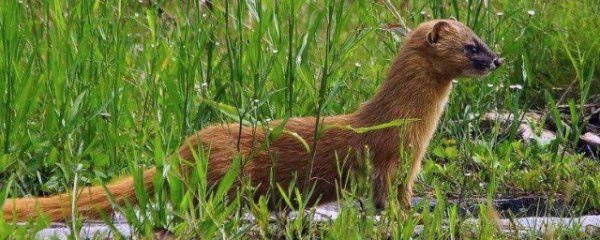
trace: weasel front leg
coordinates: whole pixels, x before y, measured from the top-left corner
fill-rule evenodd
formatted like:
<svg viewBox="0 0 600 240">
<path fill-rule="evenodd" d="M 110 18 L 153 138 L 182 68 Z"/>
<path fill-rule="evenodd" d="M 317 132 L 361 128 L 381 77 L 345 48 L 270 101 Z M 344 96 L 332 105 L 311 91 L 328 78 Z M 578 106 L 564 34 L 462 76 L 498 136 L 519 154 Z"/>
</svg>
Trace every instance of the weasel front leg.
<svg viewBox="0 0 600 240">
<path fill-rule="evenodd" d="M 422 159 L 424 155 L 424 151 L 419 151 L 415 156 L 411 164 L 410 170 L 408 174 L 405 179 L 402 179 L 403 181 L 400 188 L 398 190 L 398 200 L 401 205 L 405 210 L 409 211 L 411 208 L 413 189 L 414 182 L 420 170 L 421 166 Z"/>
<path fill-rule="evenodd" d="M 412 158 L 412 162 L 406 162 L 406 160 L 399 159 L 396 161 L 389 161 L 387 166 L 380 166 L 376 167 L 374 182 L 375 205 L 377 209 L 381 209 L 385 208 L 389 195 L 390 185 L 398 182 L 394 182 L 395 178 L 400 177 L 399 182 L 399 186 L 393 191 L 397 191 L 397 199 L 401 207 L 407 212 L 411 210 L 411 205 L 414 182 L 420 170 L 422 159 L 424 155 L 424 151 L 421 149 L 416 149 Z M 398 171 L 401 171 L 400 176 L 397 175 Z M 407 157 L 406 159 L 411 159 L 411 157 Z"/>
</svg>

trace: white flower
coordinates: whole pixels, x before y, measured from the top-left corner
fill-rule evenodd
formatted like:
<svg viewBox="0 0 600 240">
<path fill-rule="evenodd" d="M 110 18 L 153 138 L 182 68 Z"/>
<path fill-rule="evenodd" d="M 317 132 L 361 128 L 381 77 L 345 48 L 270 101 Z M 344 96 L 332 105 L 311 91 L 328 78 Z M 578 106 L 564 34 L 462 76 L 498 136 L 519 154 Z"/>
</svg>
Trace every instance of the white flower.
<svg viewBox="0 0 600 240">
<path fill-rule="evenodd" d="M 274 49 L 272 50 L 273 54 L 277 54 L 278 52 L 278 50 L 276 49 Z"/>
<path fill-rule="evenodd" d="M 528 15 L 533 16 L 536 14 L 534 10 L 528 10 L 527 13 Z"/>
<path fill-rule="evenodd" d="M 361 68 L 361 64 L 358 62 L 356 62 L 355 65 L 355 67 L 359 68 L 360 66 Z"/>
<path fill-rule="evenodd" d="M 138 18 L 139 17 L 139 13 L 136 12 L 134 15 L 134 18 Z"/>
<path fill-rule="evenodd" d="M 491 88 L 492 86 L 493 88 L 493 84 L 487 84 L 487 86 Z"/>
<path fill-rule="evenodd" d="M 515 85 L 510 85 L 509 88 L 511 89 L 515 89 L 522 90 L 523 88 L 523 86 L 519 84 L 513 84 Z"/>
<path fill-rule="evenodd" d="M 215 42 L 215 46 L 220 46 L 220 43 L 219 42 Z"/>
<path fill-rule="evenodd" d="M 497 12 L 496 15 L 498 16 L 502 16 L 505 14 L 502 12 Z"/>
<path fill-rule="evenodd" d="M 459 81 L 454 79 L 453 78 L 452 83 L 457 84 L 458 82 Z"/>
</svg>

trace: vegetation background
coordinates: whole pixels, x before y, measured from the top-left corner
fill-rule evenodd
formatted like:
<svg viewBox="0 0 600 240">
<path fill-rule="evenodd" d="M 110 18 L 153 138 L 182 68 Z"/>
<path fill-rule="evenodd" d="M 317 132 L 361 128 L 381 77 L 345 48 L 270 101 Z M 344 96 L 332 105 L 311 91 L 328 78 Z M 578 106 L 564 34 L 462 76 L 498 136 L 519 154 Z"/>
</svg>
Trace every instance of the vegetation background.
<svg viewBox="0 0 600 240">
<path fill-rule="evenodd" d="M 104 183 L 119 176 L 132 174 L 139 177 L 142 169 L 156 164 L 164 175 L 155 181 L 158 191 L 150 195 L 139 189 L 142 214 L 137 216 L 130 206 L 121 209 L 140 235 L 150 235 L 154 228 L 165 228 L 184 238 L 326 238 L 330 239 L 391 238 L 410 238 L 417 223 L 412 217 L 404 221 L 393 202 L 376 222 L 372 203 L 359 208 L 355 204 L 371 197 L 367 176 L 350 183 L 351 187 L 340 193 L 341 214 L 335 221 L 317 222 L 307 213 L 295 218 L 280 217 L 270 222 L 264 199 L 255 202 L 246 198 L 251 189 L 239 189 L 238 198 L 226 200 L 221 191 L 211 191 L 202 180 L 207 155 L 199 153 L 198 176 L 186 191 L 178 176 L 177 163 L 164 161 L 188 136 L 210 124 L 243 120 L 255 125 L 286 117 L 344 114 L 354 111 L 376 91 L 403 40 L 402 33 L 428 19 L 454 17 L 474 29 L 488 45 L 505 58 L 505 65 L 490 76 L 476 80 L 457 79 L 449 104 L 425 161 L 415 195 L 423 197 L 422 206 L 436 199 L 436 208 L 422 208 L 423 238 L 516 238 L 499 230 L 494 222 L 497 216 L 489 203 L 492 199 L 531 196 L 564 203 L 557 215 L 568 216 L 599 212 L 600 206 L 600 163 L 594 154 L 580 153 L 579 137 L 589 122 L 583 105 L 600 103 L 598 83 L 600 62 L 600 4 L 597 0 L 557 1 L 470 0 L 340 1 L 287 0 L 283 1 L 249 0 L 215 1 L 212 5 L 202 1 L 115 1 L 3 0 L 0 5 L 0 204 L 8 197 L 51 195 L 86 185 Z M 520 117 L 526 109 L 540 110 L 544 117 L 558 119 L 564 105 L 572 119 L 568 127 L 556 127 L 557 139 L 549 143 L 526 143 L 518 138 L 515 124 L 505 133 L 499 123 L 484 129 L 479 118 L 486 112 L 504 110 Z M 20 226 L 5 222 L 0 215 L 0 238 L 30 238 L 35 230 L 49 225 L 43 218 Z M 475 212 L 460 211 L 455 199 L 484 199 Z M 586 233 L 568 229 L 557 229 L 552 236 L 586 237 Z M 84 220 L 74 218 L 73 230 L 77 231 Z M 479 217 L 478 224 L 467 224 L 465 219 Z M 218 189 L 227 189 L 231 186 L 225 179 Z M 249 213 L 257 220 L 249 223 L 244 216 Z"/>
</svg>

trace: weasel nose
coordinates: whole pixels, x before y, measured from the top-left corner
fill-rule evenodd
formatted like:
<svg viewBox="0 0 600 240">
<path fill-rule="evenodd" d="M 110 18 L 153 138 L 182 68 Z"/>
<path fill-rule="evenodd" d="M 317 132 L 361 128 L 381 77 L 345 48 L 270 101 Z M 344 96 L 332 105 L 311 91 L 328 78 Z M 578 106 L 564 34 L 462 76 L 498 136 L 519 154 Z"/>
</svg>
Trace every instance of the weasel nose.
<svg viewBox="0 0 600 240">
<path fill-rule="evenodd" d="M 493 59 L 493 66 L 494 64 L 496 68 L 500 67 L 503 63 L 503 59 L 497 57 Z"/>
</svg>

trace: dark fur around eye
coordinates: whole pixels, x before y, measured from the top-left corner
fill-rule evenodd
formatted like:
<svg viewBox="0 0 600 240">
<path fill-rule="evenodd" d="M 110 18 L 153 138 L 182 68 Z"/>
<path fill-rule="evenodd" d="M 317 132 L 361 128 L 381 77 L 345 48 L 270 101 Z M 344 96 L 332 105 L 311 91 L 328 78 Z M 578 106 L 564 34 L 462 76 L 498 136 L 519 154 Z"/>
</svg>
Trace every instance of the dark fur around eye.
<svg viewBox="0 0 600 240">
<path fill-rule="evenodd" d="M 464 48 L 467 52 L 475 54 L 476 53 L 480 52 L 480 47 L 476 45 L 468 44 L 470 45 L 465 45 Z"/>
</svg>

